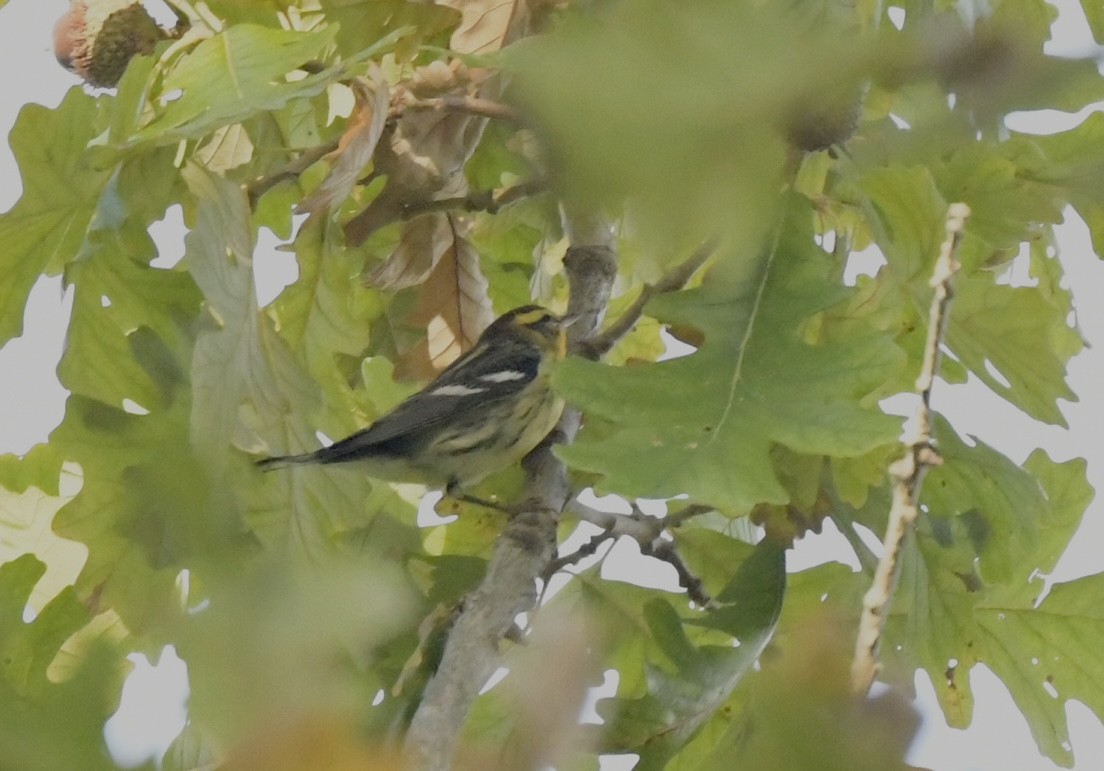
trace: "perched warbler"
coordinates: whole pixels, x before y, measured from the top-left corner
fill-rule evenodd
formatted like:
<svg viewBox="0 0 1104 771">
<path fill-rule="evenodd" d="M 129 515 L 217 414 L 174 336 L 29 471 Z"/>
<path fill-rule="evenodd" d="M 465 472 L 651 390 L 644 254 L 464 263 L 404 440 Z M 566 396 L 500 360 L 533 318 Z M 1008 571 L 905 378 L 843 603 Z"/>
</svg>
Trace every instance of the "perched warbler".
<svg viewBox="0 0 1104 771">
<path fill-rule="evenodd" d="M 539 306 L 528 305 L 506 312 L 485 330 L 473 348 L 443 371 L 433 382 L 364 429 L 323 449 L 305 454 L 266 458 L 256 463 L 265 470 L 300 464 L 362 463 L 368 476 L 391 481 L 419 482 L 444 489 L 451 495 L 520 460 L 547 436 L 559 420 L 565 403 L 551 390 L 547 365 L 566 356 L 566 330 L 572 320 L 559 317 Z"/>
</svg>

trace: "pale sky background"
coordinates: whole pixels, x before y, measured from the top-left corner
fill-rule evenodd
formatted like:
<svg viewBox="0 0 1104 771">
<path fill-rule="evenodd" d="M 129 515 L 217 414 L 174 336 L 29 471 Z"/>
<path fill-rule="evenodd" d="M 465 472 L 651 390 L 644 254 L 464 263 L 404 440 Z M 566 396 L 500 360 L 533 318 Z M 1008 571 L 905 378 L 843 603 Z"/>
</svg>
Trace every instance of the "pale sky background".
<svg viewBox="0 0 1104 771">
<path fill-rule="evenodd" d="M 1044 446 L 1057 461 L 1079 456 L 1089 458 L 1089 480 L 1098 491 L 1104 487 L 1104 264 L 1092 253 L 1084 223 L 1071 210 L 1059 230 L 1063 262 L 1076 299 L 1079 324 L 1092 347 L 1069 365 L 1070 383 L 1082 401 L 1061 406 L 1072 428 L 1067 431 L 1034 422 L 977 383 L 951 387 L 941 383 L 935 390 L 934 407 L 948 417 L 959 432 L 974 434 L 1020 463 L 1035 446 Z M 66 394 L 54 372 L 60 358 L 71 299 L 56 280 L 41 280 L 32 293 L 25 318 L 25 334 L 0 349 L 0 453 L 21 453 L 45 439 L 62 417 Z M 1038 754 L 1026 724 L 1000 682 L 983 666 L 971 671 L 976 700 L 973 725 L 967 732 L 947 728 L 925 676 L 917 677 L 918 703 L 925 721 L 909 755 L 910 763 L 943 771 L 1042 771 L 1059 768 Z M 0 131 L 6 136 L 21 106 L 29 101 L 54 106 L 77 80 L 54 63 L 51 46 L 53 23 L 67 8 L 66 0 L 12 0 L 0 10 Z M 142 657 L 134 657 L 136 668 L 124 691 L 123 707 L 108 728 L 108 739 L 119 762 L 133 765 L 162 750 L 182 726 L 186 688 L 183 665 L 170 649 L 155 669 Z M 1104 570 L 1104 502 L 1100 496 L 1091 506 L 1080 531 L 1052 578 L 1058 582 Z M 1078 702 L 1067 704 L 1072 744 L 1081 769 L 1097 768 L 1104 753 L 1104 728 L 1092 713 Z M 1098 54 L 1077 0 L 1052 0 L 1061 9 L 1051 53 Z M 805 567 L 848 554 L 849 550 L 838 533 L 807 537 L 790 557 L 791 567 Z M 1085 117 L 1052 112 L 1015 115 L 1008 121 L 1011 129 L 1045 134 L 1073 127 Z M 17 169 L 6 142 L 0 148 L 0 211 L 6 211 L 19 198 L 21 187 Z M 178 212 L 156 232 L 164 257 L 172 259 L 183 251 Z M 623 578 L 639 578 L 628 544 L 616 547 L 626 558 L 607 560 L 608 574 Z M 280 275 L 269 276 L 268 295 L 294 275 L 287 253 L 257 264 L 275 265 Z M 629 768 L 631 764 L 612 762 L 608 768 Z"/>
</svg>

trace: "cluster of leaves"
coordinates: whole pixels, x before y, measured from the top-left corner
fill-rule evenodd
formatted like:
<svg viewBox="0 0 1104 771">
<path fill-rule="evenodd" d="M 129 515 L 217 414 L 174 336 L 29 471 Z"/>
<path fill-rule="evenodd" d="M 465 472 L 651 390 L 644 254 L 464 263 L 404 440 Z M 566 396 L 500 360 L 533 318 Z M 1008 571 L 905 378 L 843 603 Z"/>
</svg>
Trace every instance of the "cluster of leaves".
<svg viewBox="0 0 1104 771">
<path fill-rule="evenodd" d="M 565 299 L 558 201 L 603 212 L 619 225 L 616 314 L 704 238 L 721 244 L 699 287 L 656 297 L 607 362 L 567 361 L 555 385 L 588 416 L 578 443 L 559 449 L 578 483 L 631 498 L 681 496 L 714 509 L 673 532 L 677 552 L 719 603 L 710 612 L 688 608 L 685 596 L 602 579 L 598 566 L 578 573 L 548 604 L 586 627 L 578 684 L 592 685 L 595 668 L 617 670 L 617 695 L 597 705 L 606 722 L 571 766 L 594 767 L 596 752 L 639 753 L 642 768 L 725 768 L 754 755 L 757 767 L 801 767 L 804 752 L 832 753 L 841 768 L 887 768 L 900 763 L 913 721 L 904 708 L 879 706 L 882 756 L 857 751 L 849 736 L 868 746 L 871 708 L 847 695 L 844 644 L 811 653 L 840 621 L 809 620 L 812 609 L 830 607 L 848 627 L 870 576 L 831 564 L 786 578 L 782 546 L 830 515 L 845 532 L 883 528 L 889 500 L 885 472 L 900 427 L 876 401 L 911 388 L 922 350 L 930 277 L 949 201 L 972 207 L 947 343 L 949 381 L 973 375 L 1033 418 L 1061 426 L 1065 363 L 1081 349 L 1051 232 L 1067 203 L 1081 212 L 1104 250 L 1101 121 L 1045 138 L 1007 132 L 1002 117 L 1015 109 L 1076 108 L 1104 96 L 1104 82 L 1092 64 L 1043 56 L 1053 9 L 1041 0 L 994 1 L 990 17 L 965 20 L 949 3 L 897 2 L 905 21 L 894 27 L 876 2 L 619 2 L 563 8 L 534 4 L 310 1 L 255 4 L 208 0 L 185 36 L 133 61 L 113 94 L 72 90 L 55 110 L 27 105 L 10 137 L 25 183 L 22 200 L 0 220 L 0 343 L 19 335 L 26 297 L 38 276 L 62 274 L 75 299 L 59 378 L 71 394 L 62 424 L 26 458 L 0 458 L 4 536 L 74 583 L 41 599 L 32 625 L 20 621 L 43 564 L 28 555 L 0 567 L 0 722 L 4 747 L 49 746 L 89 768 L 111 765 L 97 730 L 117 696 L 121 654 L 175 644 L 190 667 L 190 725 L 165 762 L 190 769 L 219 754 L 257 765 L 272 746 L 388 765 L 375 748 L 408 721 L 439 654 L 442 619 L 480 578 L 502 517 L 470 510 L 452 524 L 418 527 L 417 494 L 341 470 L 308 469 L 262 479 L 249 462 L 259 452 L 303 451 L 365 425 L 471 343 L 492 316 L 534 298 L 555 307 Z M 1069 764 L 1063 703 L 1076 697 L 1104 717 L 1104 671 L 1084 647 L 1101 632 L 1099 576 L 1059 585 L 1037 600 L 1090 497 L 1082 462 L 1056 463 L 1038 452 L 1023 467 L 939 423 L 943 467 L 931 473 L 885 645 L 888 678 L 907 684 L 918 667 L 929 672 L 952 725 L 970 722 L 969 667 L 984 662 L 1006 681 L 1046 755 Z M 472 746 L 518 746 L 518 757 L 549 760 L 529 745 L 535 712 L 493 690 L 480 699 L 468 725 Z M 254 248 L 262 228 L 291 243 L 299 274 L 270 304 L 260 306 L 256 289 L 271 271 Z M 795 120 L 844 114 L 858 121 L 846 151 L 795 152 Z M 161 261 L 148 230 L 178 206 L 188 231 L 180 263 Z M 440 97 L 510 101 L 523 116 L 525 128 L 433 102 Z M 843 278 L 852 253 L 875 244 L 886 265 L 850 286 Z M 691 355 L 659 363 L 661 325 L 696 347 Z M 45 672 L 59 650 L 80 660 L 72 679 L 52 683 Z M 754 547 L 737 536 L 743 517 L 765 524 L 770 537 Z M 527 191 L 491 214 L 479 194 L 521 187 Z M 87 703 L 76 731 L 60 704 Z M 1026 262 L 1030 285 L 1012 286 L 1006 276 Z M 84 551 L 60 550 L 45 525 Z M 77 475 L 80 490 L 61 492 L 64 475 Z"/>
</svg>

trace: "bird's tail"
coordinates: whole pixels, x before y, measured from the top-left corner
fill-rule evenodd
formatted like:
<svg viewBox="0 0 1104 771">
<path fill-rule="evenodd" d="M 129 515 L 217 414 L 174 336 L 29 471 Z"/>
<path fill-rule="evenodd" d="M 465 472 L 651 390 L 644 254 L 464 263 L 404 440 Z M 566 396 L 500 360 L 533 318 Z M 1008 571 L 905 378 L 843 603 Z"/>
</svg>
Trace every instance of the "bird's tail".
<svg viewBox="0 0 1104 771">
<path fill-rule="evenodd" d="M 296 465 L 308 464 L 313 462 L 317 462 L 316 453 L 305 453 L 305 454 L 285 456 L 279 456 L 264 458 L 255 462 L 256 466 L 264 472 Z"/>
</svg>

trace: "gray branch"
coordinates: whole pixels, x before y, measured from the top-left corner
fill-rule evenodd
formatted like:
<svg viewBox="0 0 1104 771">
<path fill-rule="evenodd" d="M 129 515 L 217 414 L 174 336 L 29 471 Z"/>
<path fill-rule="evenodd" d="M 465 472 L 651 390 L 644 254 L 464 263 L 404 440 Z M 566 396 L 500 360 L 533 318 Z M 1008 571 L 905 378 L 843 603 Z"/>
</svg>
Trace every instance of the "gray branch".
<svg viewBox="0 0 1104 771">
<path fill-rule="evenodd" d="M 696 504 L 691 504 L 664 517 L 650 517 L 634 506 L 631 514 L 600 511 L 574 500 L 567 511 L 583 520 L 603 528 L 603 532 L 598 534 L 577 552 L 554 561 L 550 567 L 550 572 L 571 564 L 594 552 L 601 543 L 610 538 L 626 536 L 636 541 L 643 555 L 669 563 L 675 570 L 680 584 L 687 592 L 689 598 L 701 609 L 713 607 L 714 603 L 705 591 L 703 583 L 689 568 L 678 553 L 673 542 L 662 537 L 665 532 L 679 527 L 690 518 L 712 511 L 712 507 Z"/>
<path fill-rule="evenodd" d="M 474 699 L 501 662 L 499 644 L 508 634 L 518 614 L 534 609 L 537 599 L 537 582 L 556 556 L 556 523 L 571 494 L 566 468 L 550 450 L 553 443 L 571 443 L 580 425 L 580 414 L 568 408 L 552 436 L 525 459 L 526 482 L 523 511 L 511 519 L 497 540 L 486 574 L 479 587 L 468 596 L 447 641 L 439 668 L 429 683 L 405 738 L 404 750 L 418 771 L 446 771 L 451 767 L 459 736 Z M 606 310 L 617 268 L 611 242 L 600 237 L 603 228 L 597 227 L 587 232 L 600 236 L 591 243 L 577 243 L 569 249 L 564 263 L 571 291 L 568 312 L 580 319 L 570 328 L 573 345 L 582 341 L 596 331 Z"/>
</svg>

